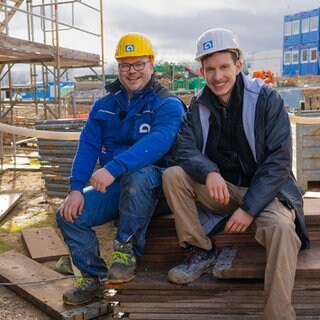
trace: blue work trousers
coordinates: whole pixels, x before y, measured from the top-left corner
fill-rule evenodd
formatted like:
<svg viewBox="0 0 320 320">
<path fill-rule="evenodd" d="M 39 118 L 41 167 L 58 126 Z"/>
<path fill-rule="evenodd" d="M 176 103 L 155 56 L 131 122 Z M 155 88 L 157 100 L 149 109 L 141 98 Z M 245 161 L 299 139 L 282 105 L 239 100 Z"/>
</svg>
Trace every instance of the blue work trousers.
<svg viewBox="0 0 320 320">
<path fill-rule="evenodd" d="M 155 166 L 148 166 L 132 173 L 121 177 L 108 187 L 106 193 L 99 192 L 90 187 L 84 188 L 84 198 L 85 204 L 82 213 L 71 223 L 61 217 L 59 211 L 56 212 L 57 223 L 62 233 L 65 242 L 68 246 L 74 263 L 83 273 L 103 279 L 107 277 L 108 271 L 105 261 L 101 258 L 100 253 L 98 240 L 95 231 L 91 228 L 96 226 L 101 225 L 118 218 L 116 240 L 122 243 L 131 242 L 137 256 L 142 256 L 145 243 L 145 234 L 149 223 L 152 217 L 158 210 L 157 206 L 159 198 L 162 194 L 162 175 L 163 169 Z"/>
</svg>

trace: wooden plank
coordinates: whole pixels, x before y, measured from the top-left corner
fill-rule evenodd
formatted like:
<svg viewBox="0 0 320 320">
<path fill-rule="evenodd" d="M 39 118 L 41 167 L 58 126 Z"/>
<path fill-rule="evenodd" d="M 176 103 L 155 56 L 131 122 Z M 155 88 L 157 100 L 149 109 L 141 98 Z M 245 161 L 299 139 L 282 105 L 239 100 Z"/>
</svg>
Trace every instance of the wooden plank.
<svg viewBox="0 0 320 320">
<path fill-rule="evenodd" d="M 216 278 L 230 279 L 235 278 L 249 279 L 256 278 L 264 278 L 264 273 L 266 261 L 265 256 L 265 250 L 262 246 L 251 246 L 227 247 L 223 249 L 219 256 L 216 264 L 213 269 L 213 273 Z M 310 249 L 301 251 L 299 252 L 297 265 L 296 278 L 320 278 L 320 245 L 313 243 Z M 254 260 L 247 258 L 249 257 L 255 257 Z"/>
<path fill-rule="evenodd" d="M 254 303 L 247 305 L 243 303 L 239 304 L 229 305 L 232 303 L 228 303 L 222 304 L 219 306 L 210 306 L 204 307 L 200 305 L 192 306 L 189 307 L 185 305 L 178 306 L 174 308 L 167 304 L 163 305 L 159 305 L 156 307 L 140 306 L 140 303 L 135 305 L 134 307 L 121 306 L 121 308 L 119 308 L 119 312 L 124 313 L 130 313 L 130 318 L 132 313 L 140 313 L 158 315 L 162 313 L 167 313 L 183 315 L 198 314 L 224 314 L 227 319 L 229 315 L 234 314 L 238 315 L 241 314 L 243 315 L 248 314 L 262 314 L 262 303 L 255 305 Z"/>
<path fill-rule="evenodd" d="M 179 263 L 183 261 L 187 254 L 182 252 L 183 253 L 165 253 L 145 254 L 141 257 L 138 258 L 139 263 L 152 263 L 156 264 L 163 263 L 170 263 L 175 264 Z"/>
<path fill-rule="evenodd" d="M 1 63 L 8 63 L 12 62 L 25 63 L 36 63 L 40 64 L 46 61 L 48 65 L 55 66 L 57 65 L 56 57 L 54 53 L 55 51 L 55 47 L 45 44 L 30 41 L 11 37 L 0 33 L 0 59 Z M 60 66 L 63 68 L 71 67 L 100 66 L 100 59 L 99 55 L 72 49 L 69 49 L 60 47 Z"/>
<path fill-rule="evenodd" d="M 63 197 L 65 198 L 67 195 L 68 194 L 67 191 L 56 191 L 48 190 L 47 193 L 48 196 Z"/>
<path fill-rule="evenodd" d="M 250 279 L 216 279 L 210 274 L 206 274 L 191 284 L 185 285 L 177 285 L 167 282 L 166 273 L 169 268 L 159 270 L 158 266 L 154 265 L 149 268 L 138 269 L 137 276 L 130 283 L 110 286 L 116 287 L 115 295 L 105 298 L 109 301 L 119 301 L 114 308 L 114 315 L 123 314 L 122 319 L 211 319 L 212 314 L 218 317 L 213 319 L 234 319 L 248 319 L 247 315 L 254 316 L 260 320 L 263 307 L 263 281 Z M 319 303 L 320 293 L 320 278 L 315 279 L 296 279 L 293 295 L 293 303 L 297 313 L 297 320 L 314 320 L 320 313 Z"/>
<path fill-rule="evenodd" d="M 304 195 L 303 197 L 306 199 L 307 198 L 314 198 L 319 199 L 320 197 L 320 192 L 307 191 Z"/>
<path fill-rule="evenodd" d="M 185 290 L 156 290 L 158 289 L 150 290 L 146 290 L 142 289 L 136 290 L 132 290 L 120 289 L 119 291 L 115 291 L 115 296 L 106 297 L 106 300 L 111 301 L 115 301 L 115 298 L 122 302 L 153 302 L 184 301 L 207 301 L 211 299 L 217 300 L 222 299 L 230 298 L 230 300 L 233 300 L 236 294 L 237 299 L 243 299 L 240 297 L 245 297 L 245 299 L 251 299 L 252 296 L 254 300 L 258 296 L 263 296 L 263 286 L 257 287 L 253 290 L 249 290 L 238 287 L 236 291 L 229 288 L 227 288 L 220 290 L 215 290 L 215 285 L 213 281 L 212 290 L 199 290 L 195 293 L 193 290 L 188 290 L 188 285 L 184 286 Z M 233 281 L 236 285 L 237 280 Z M 221 280 L 222 283 L 227 280 Z M 207 277 L 207 281 L 208 281 L 210 277 Z"/>
<path fill-rule="evenodd" d="M 309 235 L 310 241 L 314 243 L 319 243 L 320 241 L 320 234 L 319 230 L 309 230 L 308 234 L 309 232 Z"/>
<path fill-rule="evenodd" d="M 50 148 L 52 149 L 43 150 L 41 149 L 39 150 L 40 156 L 43 155 L 49 156 L 52 155 L 60 155 L 64 157 L 69 156 L 73 157 L 76 152 L 76 149 L 64 149 Z"/>
<path fill-rule="evenodd" d="M 307 193 L 304 199 L 304 208 L 306 219 L 306 223 L 316 224 L 320 225 L 320 193 Z M 164 215 L 160 215 L 153 218 L 150 223 L 148 230 L 152 230 L 154 229 L 158 230 L 163 229 L 175 229 L 174 218 L 173 214 L 168 214 Z"/>
<path fill-rule="evenodd" d="M 195 281 L 187 285 L 179 285 L 168 282 L 167 273 L 173 265 L 167 264 L 153 264 L 149 265 L 138 266 L 136 276 L 131 282 L 120 284 L 105 284 L 107 289 L 113 289 L 119 292 L 128 294 L 131 292 L 136 295 L 138 291 L 142 294 L 155 294 L 156 292 L 167 295 L 176 294 L 183 292 L 193 295 L 198 295 L 200 292 L 205 294 L 217 292 L 234 291 L 263 291 L 263 279 L 254 279 L 250 278 L 246 279 L 223 278 L 215 278 L 211 272 L 205 274 Z M 320 277 L 314 278 L 302 278 L 296 277 L 295 282 L 295 291 L 302 291 L 313 292 L 320 291 Z"/>
<path fill-rule="evenodd" d="M 62 165 L 64 164 L 69 166 L 69 165 L 71 166 L 73 159 L 71 158 L 67 158 L 53 157 L 49 157 L 42 155 L 44 156 L 40 156 L 40 161 L 47 162 L 54 165 L 58 164 Z"/>
<path fill-rule="evenodd" d="M 14 251 L 8 251 L 0 254 L 0 280 L 3 282 L 9 282 L 13 284 L 9 288 L 18 293 L 41 309 L 55 319 L 82 320 L 89 319 L 93 319 L 98 316 L 105 314 L 110 313 L 110 305 L 105 301 L 94 302 L 80 307 L 67 306 L 62 302 L 62 293 L 73 285 L 73 279 L 69 277 L 68 278 L 29 258 L 21 254 Z"/>
<path fill-rule="evenodd" d="M 120 302 L 133 302 L 135 303 L 160 302 L 164 303 L 169 302 L 179 302 L 179 301 L 196 303 L 197 302 L 207 302 L 213 299 L 213 303 L 218 303 L 221 301 L 242 301 L 243 299 L 252 301 L 258 297 L 263 296 L 263 291 L 261 287 L 261 290 L 240 290 L 202 291 L 198 291 L 196 294 L 191 291 L 178 291 L 180 292 L 165 290 L 121 290 L 114 295 L 106 298 L 106 300 L 111 302 L 116 300 Z M 298 286 L 296 286 L 292 296 L 295 303 L 300 303 L 304 305 L 311 304 L 317 304 L 320 298 L 320 290 L 307 290 L 309 289 L 300 290 Z"/>
<path fill-rule="evenodd" d="M 146 235 L 147 240 L 143 256 L 138 259 L 139 263 L 146 264 L 154 262 L 155 263 L 180 263 L 188 253 L 188 251 L 180 247 L 174 226 L 174 219 L 173 215 L 168 215 L 164 216 L 159 216 L 152 219 Z M 304 200 L 305 204 L 305 217 L 309 232 L 310 240 L 314 242 L 320 242 L 320 198 L 308 198 Z M 244 233 L 238 234 L 230 234 L 223 232 L 223 231 L 213 236 L 215 243 L 220 250 L 227 246 L 248 244 L 253 245 L 257 244 L 254 233 L 250 228 L 249 230 Z"/>
<path fill-rule="evenodd" d="M 0 222 L 12 208 L 16 205 L 22 194 L 21 193 L 13 192 L 1 192 L 0 195 Z"/>
<path fill-rule="evenodd" d="M 314 224 L 319 225 L 320 227 L 320 199 L 318 198 L 304 198 L 304 208 L 305 218 L 307 225 Z"/>
<path fill-rule="evenodd" d="M 61 183 L 51 183 L 47 181 L 45 181 L 45 184 L 48 189 L 49 190 L 60 191 L 64 191 L 64 196 L 67 196 L 69 188 L 69 184 L 67 182 Z"/>
<path fill-rule="evenodd" d="M 151 294 L 146 291 L 142 294 L 142 290 L 137 290 L 130 292 L 117 294 L 109 301 L 120 301 L 114 308 L 114 314 L 123 314 L 127 315 L 129 319 L 135 319 L 137 314 L 142 319 L 165 319 L 168 314 L 174 315 L 179 319 L 193 319 L 198 319 L 199 315 L 205 316 L 214 315 L 225 316 L 220 319 L 230 319 L 230 316 L 237 316 L 237 319 L 247 319 L 245 315 L 257 315 L 260 320 L 263 307 L 263 290 L 251 291 L 237 290 L 235 287 L 230 289 L 218 292 L 207 292 L 206 296 L 201 296 L 202 290 L 193 293 L 180 291 L 170 293 L 160 292 L 160 297 L 157 290 L 153 290 Z M 293 304 L 297 314 L 297 320 L 308 319 L 318 319 L 313 317 L 320 315 L 319 298 L 319 291 L 314 291 L 314 288 L 305 289 L 302 293 L 295 288 L 293 296 Z M 184 287 L 188 288 L 188 284 Z"/>
<path fill-rule="evenodd" d="M 160 313 L 161 311 L 168 312 L 169 310 L 173 313 L 191 313 L 195 311 L 198 313 L 223 313 L 230 314 L 235 313 L 248 312 L 257 312 L 257 310 L 263 311 L 264 303 L 264 298 L 262 294 L 256 297 L 250 296 L 250 299 L 243 296 L 239 297 L 234 293 L 219 299 L 215 298 L 204 300 L 175 301 L 173 300 L 165 302 L 122 302 L 121 307 L 122 311 L 127 312 L 137 311 L 151 313 L 155 312 Z M 310 297 L 307 297 L 298 301 L 292 301 L 296 311 L 302 311 L 307 314 L 306 310 L 311 309 L 313 314 L 320 314 L 319 300 L 313 299 L 310 302 Z"/>
<path fill-rule="evenodd" d="M 189 314 L 177 314 L 169 313 L 155 314 L 137 313 L 133 313 L 135 314 L 130 314 L 129 318 L 122 318 L 124 319 L 147 320 L 226 320 L 226 314 L 196 314 L 197 313 Z M 227 318 L 229 320 L 260 320 L 262 315 L 228 315 Z M 311 318 L 297 319 L 298 320 L 316 320 L 310 317 Z"/>
<path fill-rule="evenodd" d="M 193 308 L 198 308 L 197 313 L 207 313 L 208 311 L 204 309 L 226 309 L 225 313 L 232 313 L 236 310 L 230 310 L 230 304 L 235 309 L 241 309 L 250 308 L 254 309 L 259 308 L 263 309 L 263 303 L 264 299 L 263 296 L 255 297 L 256 298 L 250 297 L 250 301 L 249 301 L 243 297 L 240 299 L 233 299 L 232 295 L 230 295 L 230 300 L 226 299 L 209 299 L 206 301 L 178 301 L 156 302 L 141 302 L 138 304 L 135 302 L 122 302 L 122 307 L 129 308 L 133 310 L 138 308 L 142 311 L 143 309 L 148 310 L 148 309 L 153 312 L 160 312 L 156 310 L 164 306 L 166 307 L 167 311 L 169 310 L 176 314 L 178 310 L 180 313 L 191 313 Z"/>
<path fill-rule="evenodd" d="M 205 274 L 195 281 L 187 285 L 182 285 L 170 283 L 167 277 L 167 273 L 173 265 L 167 264 L 168 265 L 160 264 L 155 264 L 151 265 L 138 267 L 135 278 L 131 282 L 120 284 L 110 284 L 106 283 L 105 286 L 108 289 L 113 289 L 117 291 L 130 290 L 136 294 L 142 290 L 148 290 L 167 291 L 173 294 L 178 294 L 182 291 L 186 291 L 195 295 L 199 292 L 204 292 L 206 291 L 215 292 L 231 290 L 263 290 L 263 279 L 218 279 L 213 277 L 212 273 Z"/>
<path fill-rule="evenodd" d="M 155 243 L 153 244 L 166 245 L 178 245 L 178 240 L 174 230 L 173 233 L 171 235 L 163 237 L 148 237 L 148 230 L 147 235 L 147 242 L 146 246 L 147 245 L 153 242 Z"/>
<path fill-rule="evenodd" d="M 168 270 L 173 266 L 173 262 L 180 263 L 188 251 L 180 248 L 175 231 L 173 215 L 168 215 L 165 219 L 161 216 L 152 219 L 147 235 L 147 242 L 144 256 L 138 260 L 138 268 L 136 277 L 130 282 L 125 284 L 106 284 L 107 288 L 116 290 L 116 294 L 106 300 L 119 302 L 114 309 L 114 315 L 122 315 L 126 319 L 175 319 L 191 320 L 212 319 L 218 320 L 233 319 L 260 319 L 263 307 L 263 280 L 265 264 L 265 255 L 264 248 L 258 247 L 252 231 L 248 231 L 243 234 L 227 234 L 223 232 L 213 236 L 220 251 L 230 244 L 236 244 L 244 250 L 243 258 L 246 269 L 247 273 L 261 272 L 258 278 L 235 278 L 233 277 L 220 279 L 214 278 L 211 270 L 194 282 L 187 285 L 178 285 L 168 282 L 167 275 Z M 320 253 L 320 204 L 319 199 L 305 199 L 306 220 L 312 241 L 312 249 L 299 252 L 299 262 L 293 295 L 293 301 L 297 314 L 297 320 L 316 320 L 320 313 L 319 302 L 320 296 L 320 267 L 318 258 Z M 255 256 L 258 263 L 253 265 L 252 261 L 247 261 L 249 256 Z M 259 252 L 250 251 L 252 247 Z M 233 276 L 234 271 L 230 271 Z"/>
<path fill-rule="evenodd" d="M 44 227 L 40 228 L 23 229 L 21 232 L 24 240 L 30 254 L 31 258 L 39 262 L 44 261 L 50 260 L 58 258 L 62 256 L 69 255 L 69 251 L 64 243 L 58 236 L 55 230 L 51 227 Z"/>
<path fill-rule="evenodd" d="M 155 253 L 154 246 L 154 244 L 151 244 L 151 243 L 145 246 L 144 251 L 144 255 L 147 254 L 180 254 L 185 255 L 188 251 L 185 249 L 179 246 L 177 241 L 177 243 L 174 245 L 165 245 L 167 244 L 159 245 L 157 248 Z"/>
<path fill-rule="evenodd" d="M 47 140 L 43 139 L 38 139 L 38 145 L 40 148 L 46 150 L 44 149 L 53 147 L 58 148 L 74 148 L 76 149 L 78 145 L 78 141 L 77 140 L 73 141 L 54 140 L 48 139 Z"/>
<path fill-rule="evenodd" d="M 237 315 L 242 318 L 246 315 L 261 315 L 264 307 L 264 302 L 263 293 L 255 297 L 237 296 L 237 292 L 230 293 L 221 297 L 214 296 L 214 297 L 199 301 L 192 300 L 174 301 L 174 300 L 163 302 L 121 302 L 115 309 L 118 313 L 130 314 L 130 319 L 135 314 L 155 315 L 174 314 L 178 316 L 185 315 L 198 315 L 203 314 L 225 315 L 225 317 L 229 319 L 229 315 Z M 320 315 L 319 300 L 308 297 L 300 298 L 298 299 L 293 299 L 293 304 L 298 316 L 303 315 L 303 316 Z"/>
<path fill-rule="evenodd" d="M 133 314 L 130 314 L 130 318 L 121 318 L 125 320 L 127 319 L 144 320 L 227 320 L 261 320 L 261 315 L 227 315 L 227 319 L 225 314 L 186 314 L 174 314 L 170 313 L 158 314 L 154 314 L 137 313 Z M 319 317 L 314 315 L 310 316 L 306 315 L 301 315 L 297 317 L 297 320 L 319 320 Z"/>
</svg>

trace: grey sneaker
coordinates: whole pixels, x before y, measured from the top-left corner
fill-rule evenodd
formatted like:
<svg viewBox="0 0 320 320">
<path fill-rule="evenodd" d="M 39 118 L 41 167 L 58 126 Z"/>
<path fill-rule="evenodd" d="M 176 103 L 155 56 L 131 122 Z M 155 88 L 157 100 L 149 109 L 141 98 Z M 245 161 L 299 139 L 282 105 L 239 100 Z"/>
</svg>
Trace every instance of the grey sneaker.
<svg viewBox="0 0 320 320">
<path fill-rule="evenodd" d="M 103 294 L 104 288 L 99 279 L 90 277 L 77 277 L 75 281 L 74 288 L 70 289 L 64 293 L 62 298 L 64 303 L 70 305 L 78 305 L 86 303 L 90 301 L 95 298 L 103 298 Z"/>
<path fill-rule="evenodd" d="M 132 244 L 128 242 L 123 244 L 115 240 L 114 248 L 114 252 L 112 254 L 113 261 L 110 267 L 109 272 L 109 276 L 108 283 L 121 283 L 128 282 L 133 279 L 135 275 L 136 263 L 136 259 L 135 254 L 132 247 Z"/>
<path fill-rule="evenodd" d="M 194 281 L 199 278 L 202 274 L 207 272 L 215 264 L 217 257 L 217 250 L 214 245 L 213 248 L 209 251 L 195 247 L 192 247 L 188 256 L 182 264 L 176 266 L 169 270 L 168 277 L 169 281 L 174 283 L 181 284 L 187 284 Z"/>
</svg>

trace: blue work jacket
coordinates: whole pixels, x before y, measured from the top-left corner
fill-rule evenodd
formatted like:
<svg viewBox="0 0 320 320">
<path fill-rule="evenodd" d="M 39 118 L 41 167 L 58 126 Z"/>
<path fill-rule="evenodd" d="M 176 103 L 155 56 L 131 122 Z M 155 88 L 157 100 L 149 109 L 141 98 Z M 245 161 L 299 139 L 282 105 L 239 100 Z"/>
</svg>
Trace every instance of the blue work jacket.
<svg viewBox="0 0 320 320">
<path fill-rule="evenodd" d="M 168 167 L 168 160 L 166 156 L 172 145 L 181 124 L 185 106 L 176 96 L 163 86 L 152 76 L 151 81 L 141 90 L 135 93 L 129 100 L 125 89 L 118 79 L 106 87 L 107 95 L 96 101 L 91 109 L 85 125 L 81 133 L 77 152 L 73 162 L 70 180 L 70 190 L 82 190 L 88 182 L 96 166 L 98 160 L 101 167 L 105 167 L 115 179 L 149 165 L 153 164 L 163 167 Z"/>
</svg>

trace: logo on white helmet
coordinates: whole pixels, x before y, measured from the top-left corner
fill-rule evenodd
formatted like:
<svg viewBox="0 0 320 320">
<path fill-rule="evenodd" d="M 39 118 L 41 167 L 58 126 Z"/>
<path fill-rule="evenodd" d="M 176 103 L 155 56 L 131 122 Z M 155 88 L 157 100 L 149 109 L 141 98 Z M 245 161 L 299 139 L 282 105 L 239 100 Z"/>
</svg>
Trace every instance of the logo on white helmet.
<svg viewBox="0 0 320 320">
<path fill-rule="evenodd" d="M 203 43 L 203 50 L 205 51 L 210 49 L 213 48 L 213 44 L 212 40 L 210 40 Z"/>
<path fill-rule="evenodd" d="M 151 126 L 149 124 L 145 123 L 144 123 L 140 125 L 139 129 L 139 133 L 149 133 L 151 129 Z"/>
<path fill-rule="evenodd" d="M 134 44 L 129 44 L 125 46 L 125 52 L 134 52 L 135 48 L 134 50 Z"/>
</svg>

